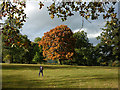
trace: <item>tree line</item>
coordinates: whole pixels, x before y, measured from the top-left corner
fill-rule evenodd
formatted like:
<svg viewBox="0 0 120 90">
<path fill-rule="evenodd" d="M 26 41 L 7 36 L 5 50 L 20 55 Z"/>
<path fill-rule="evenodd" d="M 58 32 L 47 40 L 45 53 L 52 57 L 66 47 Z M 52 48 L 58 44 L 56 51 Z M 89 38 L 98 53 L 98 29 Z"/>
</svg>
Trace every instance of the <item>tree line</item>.
<svg viewBox="0 0 120 90">
<path fill-rule="evenodd" d="M 53 60 L 56 59 L 62 64 L 67 64 L 88 65 L 106 65 L 115 66 L 119 65 L 120 61 L 120 56 L 119 58 L 120 52 L 120 21 L 117 16 L 115 9 L 116 2 L 88 2 L 88 3 L 81 1 L 83 2 L 66 2 L 62 1 L 60 2 L 54 1 L 51 5 L 47 7 L 49 14 L 52 19 L 57 16 L 59 18 L 63 21 L 65 21 L 70 17 L 74 15 L 74 12 L 78 12 L 82 18 L 82 28 L 83 26 L 84 20 L 88 20 L 86 21 L 91 22 L 90 20 L 94 20 L 98 19 L 101 14 L 104 20 L 105 19 L 106 19 L 106 23 L 105 28 L 102 29 L 103 33 L 102 31 L 101 35 L 96 39 L 100 39 L 101 41 L 96 47 L 91 44 L 86 36 L 86 32 L 77 32 L 77 34 L 73 34 L 68 28 L 64 29 L 67 31 L 64 34 L 68 35 L 65 42 L 63 38 L 64 43 L 62 43 L 57 46 L 47 43 L 44 45 L 48 44 L 47 47 L 42 46 L 41 47 L 39 42 L 39 49 L 37 48 L 38 46 L 37 44 L 32 42 L 28 39 L 26 35 L 22 35 L 20 34 L 20 30 L 26 21 L 26 15 L 24 11 L 24 8 L 26 8 L 26 4 L 25 0 L 21 1 L 17 0 L 13 0 L 13 3 L 9 0 L 3 0 L 1 4 L 0 5 L 0 18 L 1 20 L 4 16 L 5 17 L 7 18 L 1 30 L 2 31 L 3 53 L 2 52 L 3 59 L 11 58 L 11 62 L 30 63 L 35 63 L 36 59 L 33 60 L 34 57 L 39 58 L 37 57 L 41 55 L 41 53 L 47 54 L 45 53 L 49 54 L 49 56 L 43 55 L 43 56 Z M 72 50 L 67 49 L 67 47 L 71 47 L 69 43 L 72 41 L 67 38 L 75 38 L 74 49 Z M 44 5 L 44 2 L 40 2 L 39 4 L 41 10 Z M 57 41 L 59 42 L 63 39 L 57 36 L 57 39 L 52 39 Z M 85 35 L 85 41 L 83 40 L 85 42 L 79 41 L 81 37 L 82 37 L 83 39 Z M 51 30 L 51 33 L 46 33 L 47 35 L 46 37 L 50 36 L 49 35 L 49 34 L 56 33 Z M 61 34 L 62 30 L 55 30 L 60 32 L 59 36 L 60 35 L 64 35 L 62 34 Z M 40 52 L 36 53 L 35 48 L 36 47 Z M 54 48 L 59 49 L 59 50 L 54 53 Z M 77 45 L 77 42 L 80 42 L 84 44 L 81 44 Z M 45 51 L 49 50 L 50 49 L 51 54 Z M 62 53 L 64 59 L 61 59 L 61 54 Z M 60 51 L 62 52 L 60 53 L 56 52 Z M 48 40 L 52 38 L 50 38 L 45 40 Z M 81 45 L 81 47 L 77 46 Z M 56 55 L 54 54 L 57 54 L 57 58 Z M 40 40 L 43 41 L 43 40 L 44 39 Z M 55 57 L 54 58 L 54 59 L 51 58 Z M 17 60 L 19 60 L 18 61 L 14 61 Z M 81 36 L 78 35 L 83 35 Z M 58 46 L 61 45 L 63 46 Z"/>
<path fill-rule="evenodd" d="M 28 64 L 32 63 L 36 64 L 37 63 L 47 63 L 48 60 L 51 60 L 58 61 L 58 64 L 74 65 L 89 66 L 119 66 L 119 62 L 117 59 L 117 54 L 115 55 L 113 51 L 113 47 L 115 46 L 111 45 L 111 46 L 106 43 L 102 42 L 105 41 L 101 39 L 103 39 L 103 35 L 101 34 L 102 35 L 96 38 L 101 40 L 102 41 L 95 46 L 93 46 L 93 44 L 89 42 L 89 40 L 87 36 L 87 32 L 81 31 L 79 31 L 75 33 L 71 32 L 73 31 L 65 25 L 61 25 L 59 26 L 58 26 L 48 32 L 44 33 L 44 35 L 41 39 L 40 37 L 35 38 L 34 42 L 31 42 L 26 35 L 19 34 L 19 37 L 20 35 L 22 41 L 25 43 L 24 46 L 20 46 L 19 47 L 19 42 L 17 42 L 18 45 L 14 45 L 11 47 L 7 46 L 5 42 L 1 42 L 3 43 L 2 47 L 3 49 L 3 62 L 18 63 L 28 63 Z M 2 38 L 4 39 L 6 37 L 5 34 Z M 107 36 L 106 38 L 108 38 Z M 104 36 L 105 38 L 105 35 Z"/>
</svg>

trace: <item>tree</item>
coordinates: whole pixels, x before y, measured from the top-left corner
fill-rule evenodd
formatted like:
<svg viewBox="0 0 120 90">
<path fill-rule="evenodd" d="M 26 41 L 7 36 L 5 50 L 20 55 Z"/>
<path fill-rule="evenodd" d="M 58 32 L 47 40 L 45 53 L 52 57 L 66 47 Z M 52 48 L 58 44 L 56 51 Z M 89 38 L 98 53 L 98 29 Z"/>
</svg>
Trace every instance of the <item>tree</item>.
<svg viewBox="0 0 120 90">
<path fill-rule="evenodd" d="M 2 60 L 5 61 L 6 63 L 10 63 L 11 59 L 11 56 L 10 55 L 6 55 L 6 57 Z"/>
<path fill-rule="evenodd" d="M 6 46 L 4 41 L 3 39 L 2 45 L 3 43 L 2 47 L 3 53 L 2 51 L 3 56 L 3 60 L 6 56 L 6 55 L 10 55 L 11 57 L 10 61 L 11 60 L 10 62 L 13 63 L 30 63 L 32 60 L 34 55 L 32 54 L 34 54 L 33 51 L 34 44 L 32 47 L 31 41 L 26 37 L 28 36 L 19 34 L 20 40 L 21 38 L 21 44 L 23 45 L 17 45 L 15 44 L 11 46 L 13 47 L 7 46 Z"/>
<path fill-rule="evenodd" d="M 34 40 L 35 43 L 37 43 L 42 39 L 40 37 L 36 37 Z"/>
<path fill-rule="evenodd" d="M 113 47 L 106 45 L 108 44 L 103 43 L 99 43 L 100 44 L 96 45 L 95 49 L 97 54 L 98 59 L 97 57 L 97 62 L 101 65 L 107 66 L 111 64 L 113 64 L 111 63 L 115 60 L 115 56 L 113 54 L 113 49 L 112 51 Z"/>
<path fill-rule="evenodd" d="M 42 46 L 39 47 L 38 45 L 40 44 L 37 43 L 33 43 L 34 49 L 33 47 L 34 57 L 32 61 L 34 63 L 42 63 L 46 61 L 42 59 L 44 59 L 44 58 L 42 54 L 43 53 Z"/>
<path fill-rule="evenodd" d="M 86 47 L 90 45 L 87 35 L 87 33 L 83 31 L 79 31 L 73 34 L 73 35 L 76 39 L 75 47 L 79 49 L 83 48 L 81 47 Z"/>
<path fill-rule="evenodd" d="M 50 60 L 50 59 L 54 60 L 58 60 L 60 63 L 61 65 L 63 60 L 67 60 L 72 59 L 72 58 L 74 54 L 75 39 L 74 39 L 72 35 L 73 35 L 73 33 L 70 28 L 69 28 L 65 25 L 61 25 L 59 26 L 58 26 L 46 33 L 44 33 L 44 35 L 41 40 L 39 44 L 40 45 L 42 45 L 43 49 L 43 56 L 46 57 L 46 60 Z"/>
<path fill-rule="evenodd" d="M 3 0 L 2 3 L 1 5 L 0 3 L 0 10 L 1 8 L 0 17 L 7 17 L 7 18 L 3 26 L 2 31 L 3 36 L 5 36 L 3 40 L 4 40 L 6 46 L 12 47 L 14 45 L 20 45 L 18 46 L 22 45 L 21 40 L 19 36 L 19 31 L 20 33 L 19 29 L 20 30 L 24 24 L 26 16 L 25 12 L 24 14 L 24 9 L 26 6 L 25 2 L 19 2 L 13 3 L 9 0 Z"/>
<path fill-rule="evenodd" d="M 89 42 L 88 38 L 87 37 L 87 33 L 83 31 L 80 32 L 80 31 L 77 32 L 73 34 L 75 35 L 73 35 L 76 40 L 75 47 L 75 52 L 76 54 L 74 59 L 75 59 L 74 63 L 77 63 L 79 65 L 96 65 L 97 64 L 95 58 L 94 48 L 92 44 L 90 43 Z"/>
<path fill-rule="evenodd" d="M 34 54 L 33 62 L 38 63 L 42 63 L 46 61 L 43 60 L 44 58 L 42 54 L 42 52 L 36 52 L 35 56 Z"/>
<path fill-rule="evenodd" d="M 104 62 L 111 63 L 109 62 L 119 61 L 120 63 L 120 56 L 119 58 L 120 52 L 120 22 L 116 19 L 113 20 L 109 22 L 108 20 L 105 26 L 106 27 L 101 29 L 104 31 L 100 34 L 102 35 L 97 38 L 98 39 L 102 40 L 101 41 L 99 45 L 99 46 L 101 49 L 102 54 L 104 54 L 104 55 L 103 59 L 104 57 Z"/>
</svg>

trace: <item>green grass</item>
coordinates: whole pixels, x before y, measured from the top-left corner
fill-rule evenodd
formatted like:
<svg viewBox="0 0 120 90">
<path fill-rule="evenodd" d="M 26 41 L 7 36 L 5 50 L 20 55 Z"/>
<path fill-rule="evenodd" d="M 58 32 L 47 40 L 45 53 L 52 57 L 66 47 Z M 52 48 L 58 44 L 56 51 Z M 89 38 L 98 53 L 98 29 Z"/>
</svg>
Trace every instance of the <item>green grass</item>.
<svg viewBox="0 0 120 90">
<path fill-rule="evenodd" d="M 38 76 L 39 70 L 39 64 L 2 64 L 2 82 L 3 88 L 118 88 L 118 68 L 116 67 L 111 67 L 93 66 L 79 66 L 61 65 L 42 65 L 44 68 L 44 77 Z"/>
</svg>

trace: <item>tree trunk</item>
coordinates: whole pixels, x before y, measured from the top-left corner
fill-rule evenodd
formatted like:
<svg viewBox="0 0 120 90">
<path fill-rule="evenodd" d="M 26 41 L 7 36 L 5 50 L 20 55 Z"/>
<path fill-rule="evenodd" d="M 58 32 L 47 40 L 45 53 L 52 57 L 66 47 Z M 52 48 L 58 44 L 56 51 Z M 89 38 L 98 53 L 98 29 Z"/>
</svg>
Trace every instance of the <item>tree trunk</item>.
<svg viewBox="0 0 120 90">
<path fill-rule="evenodd" d="M 60 58 L 59 62 L 60 60 L 60 65 L 62 65 L 62 60 Z"/>
<path fill-rule="evenodd" d="M 13 55 L 11 55 L 11 63 L 13 63 Z"/>
<path fill-rule="evenodd" d="M 10 63 L 13 63 L 13 56 L 11 50 L 10 53 L 11 58 Z"/>
<path fill-rule="evenodd" d="M 58 64 L 62 65 L 62 60 L 60 59 L 58 59 Z"/>
</svg>

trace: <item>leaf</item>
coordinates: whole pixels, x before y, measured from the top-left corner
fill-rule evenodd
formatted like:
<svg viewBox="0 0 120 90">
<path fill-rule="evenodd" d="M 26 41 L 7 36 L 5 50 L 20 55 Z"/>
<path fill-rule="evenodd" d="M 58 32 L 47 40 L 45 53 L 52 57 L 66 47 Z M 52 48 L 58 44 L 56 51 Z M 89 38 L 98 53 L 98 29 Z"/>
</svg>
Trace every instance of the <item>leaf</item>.
<svg viewBox="0 0 120 90">
<path fill-rule="evenodd" d="M 52 20 L 54 17 L 53 13 L 50 17 L 51 17 Z"/>
</svg>

